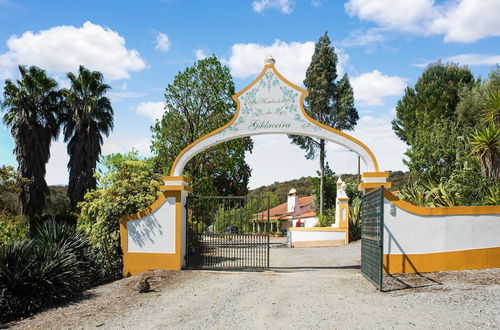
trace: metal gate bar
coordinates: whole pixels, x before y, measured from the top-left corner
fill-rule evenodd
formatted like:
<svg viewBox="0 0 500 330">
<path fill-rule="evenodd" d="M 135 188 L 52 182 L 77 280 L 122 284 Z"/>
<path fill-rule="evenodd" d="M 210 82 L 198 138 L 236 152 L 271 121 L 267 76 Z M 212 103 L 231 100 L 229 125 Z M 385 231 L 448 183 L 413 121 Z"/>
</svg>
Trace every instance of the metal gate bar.
<svg viewBox="0 0 500 330">
<path fill-rule="evenodd" d="M 384 188 L 380 187 L 364 195 L 362 201 L 362 213 L 361 236 L 361 271 L 364 276 L 376 286 L 379 290 L 383 289 L 384 276 L 383 271 L 383 241 L 384 219 Z"/>
<path fill-rule="evenodd" d="M 252 232 L 255 221 L 268 228 L 269 220 L 270 197 L 224 196 L 196 196 L 187 198 L 186 207 L 188 224 L 186 262 L 188 268 L 195 269 L 228 270 L 248 270 L 261 271 L 269 268 L 269 236 L 268 232 L 257 234 Z M 263 217 L 265 212 L 267 209 L 267 217 Z"/>
</svg>

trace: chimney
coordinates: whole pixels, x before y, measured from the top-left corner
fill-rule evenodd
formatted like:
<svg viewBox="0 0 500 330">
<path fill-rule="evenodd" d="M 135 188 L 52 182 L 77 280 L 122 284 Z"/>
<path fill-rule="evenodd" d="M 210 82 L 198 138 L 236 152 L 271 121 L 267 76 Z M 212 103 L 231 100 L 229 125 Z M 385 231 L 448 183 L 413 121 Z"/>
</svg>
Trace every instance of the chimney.
<svg viewBox="0 0 500 330">
<path fill-rule="evenodd" d="M 287 212 L 293 212 L 295 215 L 296 211 L 296 210 L 299 206 L 299 200 L 296 189 L 292 188 L 289 192 L 287 198 Z"/>
</svg>

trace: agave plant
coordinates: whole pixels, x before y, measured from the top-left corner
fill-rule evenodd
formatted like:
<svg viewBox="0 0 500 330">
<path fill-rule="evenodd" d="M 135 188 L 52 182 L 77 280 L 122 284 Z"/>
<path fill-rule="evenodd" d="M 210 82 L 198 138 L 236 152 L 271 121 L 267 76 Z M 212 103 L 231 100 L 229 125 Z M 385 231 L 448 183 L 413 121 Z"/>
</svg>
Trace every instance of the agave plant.
<svg viewBox="0 0 500 330">
<path fill-rule="evenodd" d="M 414 205 L 420 206 L 424 206 L 426 203 L 426 199 L 425 188 L 416 182 L 408 182 L 400 191 L 398 196 L 403 200 L 408 202 Z"/>
<path fill-rule="evenodd" d="M 491 91 L 485 98 L 483 105 L 482 121 L 486 124 L 490 123 L 494 123 L 499 126 L 500 122 L 500 89 L 496 89 Z"/>
<path fill-rule="evenodd" d="M 79 293 L 84 289 L 87 281 L 86 264 L 83 252 L 85 245 L 84 238 L 69 225 L 61 224 L 51 220 L 38 227 L 33 239 L 15 241 L 0 247 L 0 323 L 6 322 L 19 317 L 27 315 L 51 304 Z"/>
<path fill-rule="evenodd" d="M 485 204 L 488 205 L 500 205 L 500 186 L 492 186 L 494 187 L 489 187 L 489 194 L 485 196 Z"/>
<path fill-rule="evenodd" d="M 426 197 L 425 198 L 427 206 L 434 207 L 450 207 L 458 205 L 457 200 L 458 196 L 456 192 L 441 182 L 437 185 L 430 183 L 427 185 L 428 189 L 425 193 Z"/>
</svg>

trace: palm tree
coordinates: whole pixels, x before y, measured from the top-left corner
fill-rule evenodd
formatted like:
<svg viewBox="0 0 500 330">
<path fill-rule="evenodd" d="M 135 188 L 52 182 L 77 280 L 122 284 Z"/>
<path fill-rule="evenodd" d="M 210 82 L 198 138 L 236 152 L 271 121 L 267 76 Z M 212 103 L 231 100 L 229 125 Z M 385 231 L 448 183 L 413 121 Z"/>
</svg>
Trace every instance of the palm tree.
<svg viewBox="0 0 500 330">
<path fill-rule="evenodd" d="M 45 71 L 35 66 L 27 67 L 19 65 L 19 70 L 22 78 L 15 83 L 10 80 L 5 80 L 4 93 L 4 100 L 1 105 L 6 112 L 3 117 L 4 124 L 10 127 L 15 143 L 14 151 L 18 164 L 18 173 L 25 181 L 20 190 L 21 212 L 28 217 L 31 233 L 35 231 L 36 215 L 40 214 L 45 205 L 45 199 L 48 189 L 45 179 L 46 165 L 50 157 L 50 147 L 52 139 L 57 138 L 60 126 L 61 92 L 57 89 L 57 84 L 55 80 L 48 77 Z"/>
<path fill-rule="evenodd" d="M 101 146 L 103 142 L 103 134 L 108 136 L 113 127 L 113 111 L 110 99 L 104 96 L 111 87 L 103 82 L 103 76 L 100 72 L 91 71 L 80 65 L 77 77 L 72 73 L 66 74 L 72 83 L 70 89 L 64 91 L 66 106 L 64 121 L 64 140 L 68 142 L 67 149 L 70 158 L 68 166 L 70 172 L 69 177 L 68 195 L 71 207 L 75 208 L 78 202 L 82 201 L 87 190 L 96 189 L 96 180 L 93 175 L 101 152 Z"/>
<path fill-rule="evenodd" d="M 493 124 L 481 129 L 477 129 L 474 133 L 471 134 L 470 140 L 471 152 L 477 156 L 480 162 L 483 175 L 488 178 L 500 178 L 500 128 Z"/>
</svg>

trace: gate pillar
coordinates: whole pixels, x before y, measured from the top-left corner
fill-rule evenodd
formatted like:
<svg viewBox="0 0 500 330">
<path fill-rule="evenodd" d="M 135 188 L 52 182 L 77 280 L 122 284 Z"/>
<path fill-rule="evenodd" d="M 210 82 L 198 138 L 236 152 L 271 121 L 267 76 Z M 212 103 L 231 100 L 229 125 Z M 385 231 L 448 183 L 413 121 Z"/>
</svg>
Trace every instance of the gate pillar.
<svg viewBox="0 0 500 330">
<path fill-rule="evenodd" d="M 391 187 L 391 182 L 387 182 L 387 178 L 389 177 L 389 172 L 364 172 L 361 176 L 361 182 L 358 187 L 358 190 L 362 191 L 364 195 L 368 192 L 381 186 L 383 186 L 387 189 Z"/>
<path fill-rule="evenodd" d="M 189 186 L 190 180 L 184 177 L 163 177 L 164 185 L 160 186 L 161 196 L 148 208 L 137 213 L 123 216 L 120 221 L 120 227 L 121 245 L 123 253 L 123 275 L 128 276 L 151 270 L 179 270 L 185 265 L 186 227 L 186 211 L 185 206 L 187 194 L 193 190 Z"/>
</svg>

